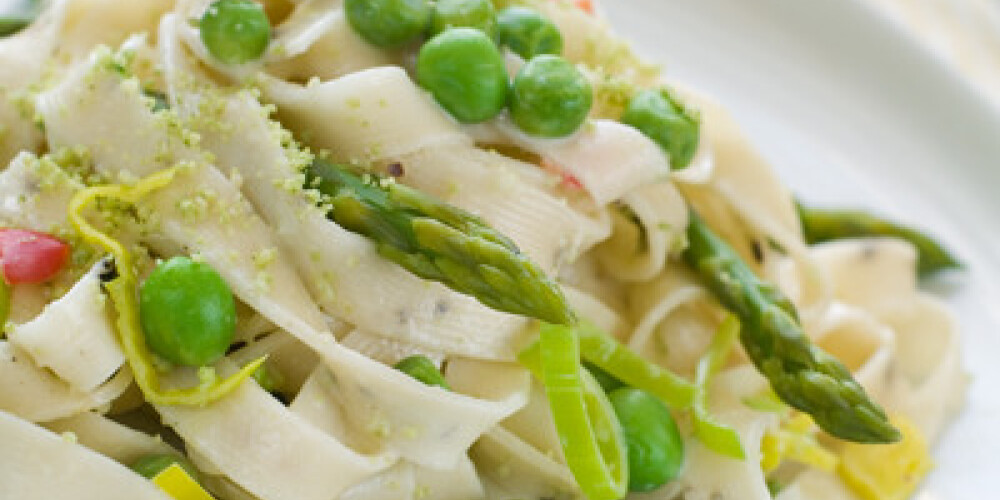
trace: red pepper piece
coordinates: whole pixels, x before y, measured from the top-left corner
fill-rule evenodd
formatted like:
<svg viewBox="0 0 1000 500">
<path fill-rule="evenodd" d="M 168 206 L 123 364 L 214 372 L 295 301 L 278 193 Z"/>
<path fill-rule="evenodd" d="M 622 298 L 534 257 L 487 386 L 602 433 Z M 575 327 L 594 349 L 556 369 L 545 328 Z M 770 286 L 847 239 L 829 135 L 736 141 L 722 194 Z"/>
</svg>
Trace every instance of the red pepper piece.
<svg viewBox="0 0 1000 500">
<path fill-rule="evenodd" d="M 27 230 L 5 228 L 0 230 L 0 261 L 4 280 L 9 284 L 41 283 L 52 279 L 67 263 L 70 253 L 69 245 L 51 235 Z"/>
<path fill-rule="evenodd" d="M 575 0 L 574 3 L 577 7 L 586 12 L 590 14 L 595 14 L 594 6 L 591 0 Z"/>
</svg>

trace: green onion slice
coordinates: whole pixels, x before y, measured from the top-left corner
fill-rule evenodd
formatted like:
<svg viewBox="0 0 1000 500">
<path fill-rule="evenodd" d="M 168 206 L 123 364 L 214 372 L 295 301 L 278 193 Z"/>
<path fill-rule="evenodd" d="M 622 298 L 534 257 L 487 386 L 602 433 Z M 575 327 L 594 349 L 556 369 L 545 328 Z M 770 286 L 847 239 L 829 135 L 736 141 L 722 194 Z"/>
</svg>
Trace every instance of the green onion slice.
<svg viewBox="0 0 1000 500">
<path fill-rule="evenodd" d="M 695 396 L 692 410 L 695 435 L 703 444 L 714 452 L 740 460 L 745 459 L 745 454 L 739 436 L 733 428 L 717 421 L 709 414 L 707 401 L 711 377 L 721 369 L 738 337 L 740 329 L 739 320 L 731 314 L 724 321 L 716 333 L 707 352 L 700 360 L 696 369 Z"/>
<path fill-rule="evenodd" d="M 626 496 L 628 483 L 628 457 L 622 430 L 611 405 L 596 379 L 580 365 L 580 343 L 574 328 L 562 325 L 543 324 L 536 348 L 522 353 L 520 360 L 534 372 L 544 383 L 553 418 L 568 465 L 583 493 L 590 500 L 616 500 Z"/>
<path fill-rule="evenodd" d="M 692 384 L 680 376 L 672 372 L 646 360 L 591 323 L 584 321 L 579 324 L 580 348 L 584 359 L 607 372 L 628 385 L 644 390 L 658 397 L 671 408 L 681 409 L 690 407 L 694 403 L 695 388 Z"/>
<path fill-rule="evenodd" d="M 680 376 L 643 358 L 588 321 L 581 321 L 576 328 L 579 337 L 580 349 L 583 360 L 599 368 L 627 385 L 644 390 L 656 396 L 671 408 L 684 409 L 692 407 L 695 399 L 695 386 Z M 537 359 L 539 355 L 540 343 L 535 343 L 522 352 L 520 357 L 526 365 L 525 359 Z"/>
</svg>

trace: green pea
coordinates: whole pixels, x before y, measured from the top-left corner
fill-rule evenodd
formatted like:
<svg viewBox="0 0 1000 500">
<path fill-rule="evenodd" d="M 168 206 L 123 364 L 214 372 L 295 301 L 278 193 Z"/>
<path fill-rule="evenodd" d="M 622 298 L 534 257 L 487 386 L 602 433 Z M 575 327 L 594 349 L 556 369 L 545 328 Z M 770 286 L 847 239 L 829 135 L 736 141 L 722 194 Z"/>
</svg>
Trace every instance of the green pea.
<svg viewBox="0 0 1000 500">
<path fill-rule="evenodd" d="M 269 367 L 267 363 L 263 363 L 252 375 L 252 376 L 261 388 L 272 394 L 280 391 L 284 384 L 284 378 L 281 373 L 273 368 Z"/>
<path fill-rule="evenodd" d="M 482 31 L 492 38 L 496 33 L 496 12 L 490 0 L 438 0 L 435 6 L 431 26 L 431 34 L 437 34 L 449 28 L 460 27 L 466 27 L 478 29 Z"/>
<path fill-rule="evenodd" d="M 450 388 L 442 374 L 431 360 L 425 356 L 421 355 L 413 355 L 397 362 L 393 367 L 428 385 L 437 386 L 450 391 Z"/>
<path fill-rule="evenodd" d="M 175 257 L 158 265 L 143 284 L 140 291 L 140 318 L 147 344 L 153 352 L 172 363 L 191 366 L 204 366 L 217 360 L 225 354 L 233 339 L 236 319 L 235 302 L 231 291 L 217 272 L 205 263 L 196 262 L 186 257 Z"/>
<path fill-rule="evenodd" d="M 643 390 L 624 386 L 609 393 L 609 399 L 621 424 L 627 442 L 629 463 L 629 490 L 635 492 L 645 492 L 653 490 L 676 478 L 680 471 L 684 456 L 683 442 L 678 429 L 667 407 L 657 398 Z"/>
<path fill-rule="evenodd" d="M 387 48 L 399 47 L 416 39 L 426 31 L 430 22 L 432 11 L 431 3 L 427 0 L 346 0 L 345 7 L 346 16 L 352 28 L 371 44 Z"/>
<path fill-rule="evenodd" d="M 180 465 L 188 474 L 193 479 L 197 481 L 199 477 L 198 470 L 186 459 L 177 455 L 167 454 L 155 454 L 142 457 L 131 465 L 131 469 L 140 475 L 150 480 L 167 468 L 174 464 Z"/>
<path fill-rule="evenodd" d="M 698 118 L 687 112 L 665 89 L 659 90 L 648 89 L 640 92 L 632 97 L 620 121 L 634 127 L 650 138 L 669 154 L 672 169 L 682 169 L 689 164 L 698 147 L 700 134 L 700 124 Z"/>
<path fill-rule="evenodd" d="M 256 60 L 262 56 L 270 41 L 271 31 L 270 23 L 261 4 L 250 0 L 217 0 L 208 7 L 199 24 L 201 38 L 209 53 L 221 62 L 227 64 L 241 64 Z"/>
<path fill-rule="evenodd" d="M 557 26 L 551 21 L 533 9 L 518 6 L 506 8 L 499 14 L 497 22 L 497 37 L 500 44 L 508 47 L 524 59 L 529 60 L 536 56 L 544 54 L 559 55 L 563 48 L 563 39 Z"/>
<path fill-rule="evenodd" d="M 561 137 L 573 133 L 585 120 L 591 108 L 593 99 L 591 86 L 584 75 L 573 65 L 559 56 L 541 55 L 530 60 L 523 66 L 514 80 L 510 100 L 510 111 L 511 117 L 521 130 L 531 135 L 546 137 Z"/>
<path fill-rule="evenodd" d="M 420 85 L 429 90 L 440 105 L 459 121 L 465 123 L 478 123 L 494 117 L 503 110 L 507 100 L 508 78 L 503 57 L 493 41 L 480 30 L 469 28 L 451 28 L 429 40 L 420 50 L 417 62 L 417 79 Z"/>
</svg>

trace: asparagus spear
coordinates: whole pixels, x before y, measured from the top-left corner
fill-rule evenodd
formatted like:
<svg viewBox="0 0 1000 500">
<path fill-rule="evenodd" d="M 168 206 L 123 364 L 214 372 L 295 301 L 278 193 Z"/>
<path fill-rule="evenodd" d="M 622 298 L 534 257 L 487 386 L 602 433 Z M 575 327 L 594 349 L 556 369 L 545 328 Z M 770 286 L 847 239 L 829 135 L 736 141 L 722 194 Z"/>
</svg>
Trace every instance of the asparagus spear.
<svg viewBox="0 0 1000 500">
<path fill-rule="evenodd" d="M 688 229 L 689 246 L 682 257 L 696 270 L 721 303 L 738 316 L 743 325 L 739 338 L 752 362 L 770 382 L 775 391 L 787 404 L 811 415 L 820 427 L 833 436 L 852 441 L 870 443 L 884 443 L 898 441 L 900 433 L 889 423 L 883 410 L 868 398 L 863 389 L 840 362 L 811 343 L 793 314 L 788 311 L 788 300 L 775 300 L 783 296 L 777 288 L 760 280 L 740 258 L 737 253 L 694 214 Z"/>
<path fill-rule="evenodd" d="M 381 255 L 420 277 L 440 282 L 456 291 L 473 296 L 485 305 L 502 311 L 534 317 L 550 323 L 569 324 L 576 320 L 559 288 L 506 237 L 490 227 L 480 218 L 403 185 L 367 174 L 359 176 L 345 167 L 317 160 L 306 170 L 307 186 L 318 189 L 326 198 L 331 208 L 328 217 L 347 229 L 365 236 L 374 241 Z"/>
<path fill-rule="evenodd" d="M 806 240 L 811 244 L 844 238 L 857 237 L 882 236 L 899 238 L 908 241 L 916 247 L 918 254 L 918 272 L 921 277 L 927 276 L 941 270 L 961 268 L 962 264 L 956 259 L 940 244 L 930 237 L 912 228 L 897 224 L 858 210 L 825 210 L 806 207 L 797 203 L 797 209 Z"/>
</svg>

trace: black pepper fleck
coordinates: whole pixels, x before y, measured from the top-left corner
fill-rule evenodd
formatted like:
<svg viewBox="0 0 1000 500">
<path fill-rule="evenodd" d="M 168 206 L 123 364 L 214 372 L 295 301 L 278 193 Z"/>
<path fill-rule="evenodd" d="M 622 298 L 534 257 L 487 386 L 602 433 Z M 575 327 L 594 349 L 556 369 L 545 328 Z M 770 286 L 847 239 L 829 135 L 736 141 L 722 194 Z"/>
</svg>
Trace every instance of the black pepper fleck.
<svg viewBox="0 0 1000 500">
<path fill-rule="evenodd" d="M 754 260 L 759 264 L 763 264 L 764 260 L 764 254 L 763 249 L 759 241 L 755 240 L 751 240 L 751 248 Z"/>
<path fill-rule="evenodd" d="M 397 178 L 401 177 L 405 174 L 405 170 L 402 163 L 397 162 L 393 162 L 386 167 L 388 175 Z"/>
<path fill-rule="evenodd" d="M 443 300 L 438 300 L 440 301 L 436 302 L 434 311 L 436 315 L 443 315 L 450 310 L 450 306 L 447 301 Z"/>
<path fill-rule="evenodd" d="M 875 245 L 871 244 L 864 244 L 861 250 L 860 256 L 862 261 L 867 261 L 874 260 L 877 256 L 879 252 Z"/>
</svg>

